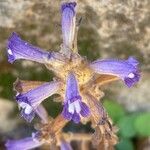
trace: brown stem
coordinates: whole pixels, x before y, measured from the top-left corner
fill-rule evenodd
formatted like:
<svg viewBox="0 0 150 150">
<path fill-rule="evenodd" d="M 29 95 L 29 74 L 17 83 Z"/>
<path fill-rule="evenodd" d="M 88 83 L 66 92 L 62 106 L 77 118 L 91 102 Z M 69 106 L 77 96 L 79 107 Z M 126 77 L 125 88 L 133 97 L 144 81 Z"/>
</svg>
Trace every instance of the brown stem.
<svg viewBox="0 0 150 150">
<path fill-rule="evenodd" d="M 52 129 L 55 134 L 58 134 L 62 129 L 68 122 L 68 120 L 64 119 L 64 118 L 61 114 L 57 116 L 54 121 L 52 127 L 50 125 L 49 128 L 53 128 Z"/>
</svg>

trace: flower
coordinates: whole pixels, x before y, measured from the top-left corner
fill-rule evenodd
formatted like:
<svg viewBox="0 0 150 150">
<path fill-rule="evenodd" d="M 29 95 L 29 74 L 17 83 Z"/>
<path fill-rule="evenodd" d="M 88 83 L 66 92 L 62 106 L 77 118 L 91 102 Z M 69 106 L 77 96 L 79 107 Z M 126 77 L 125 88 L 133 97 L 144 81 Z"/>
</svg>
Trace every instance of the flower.
<svg viewBox="0 0 150 150">
<path fill-rule="evenodd" d="M 47 59 L 50 59 L 52 56 L 53 55 L 49 52 L 44 51 L 41 49 L 32 45 L 25 41 L 21 39 L 17 33 L 13 32 L 9 39 L 8 40 L 7 46 L 8 60 L 11 64 L 12 63 L 16 60 L 19 59 L 23 59 L 35 61 L 41 63 L 45 63 L 46 58 Z"/>
<path fill-rule="evenodd" d="M 63 112 L 62 113 L 64 117 L 65 118 L 69 120 L 73 120 L 75 123 L 79 123 L 80 121 L 80 115 L 84 117 L 87 117 L 90 113 L 90 111 L 88 107 L 85 103 L 80 100 L 82 99 L 81 96 L 80 97 L 79 92 L 76 78 L 75 77 L 74 73 L 69 73 L 67 79 L 66 88 L 66 92 L 65 96 Z"/>
<path fill-rule="evenodd" d="M 37 140 L 39 139 L 35 139 L 34 134 L 35 133 L 31 134 L 34 136 L 32 137 L 28 137 L 23 139 L 17 140 L 8 140 L 5 145 L 7 149 L 8 150 L 27 150 L 35 148 L 40 146 L 44 143 L 40 141 Z"/>
<path fill-rule="evenodd" d="M 61 8 L 62 18 L 62 22 L 61 20 L 62 25 L 62 29 L 63 43 L 65 46 L 66 47 L 73 49 L 72 48 L 74 39 L 75 31 L 75 25 L 76 27 L 75 20 L 75 14 L 76 16 L 75 10 L 76 4 L 75 2 L 71 2 L 69 3 L 64 3 Z"/>
<path fill-rule="evenodd" d="M 22 94 L 22 93 L 17 94 L 16 99 L 18 104 L 21 108 L 22 109 L 21 112 L 21 116 L 22 116 L 29 122 L 31 122 L 35 115 L 35 110 L 38 114 L 39 110 L 40 112 L 44 112 L 38 107 L 41 102 L 48 97 L 56 93 L 60 87 L 60 82 L 54 81 L 51 82 L 42 84 L 43 85 L 39 86 L 38 87 L 27 92 Z"/>
<path fill-rule="evenodd" d="M 135 83 L 139 81 L 140 76 L 139 72 L 138 67 L 137 67 L 139 63 L 138 62 L 135 58 L 131 57 L 130 57 L 126 60 L 109 59 L 99 60 L 97 60 L 91 63 L 90 66 L 96 73 L 103 74 L 113 75 L 118 77 L 122 79 L 128 87 L 130 87 L 134 85 Z"/>
</svg>

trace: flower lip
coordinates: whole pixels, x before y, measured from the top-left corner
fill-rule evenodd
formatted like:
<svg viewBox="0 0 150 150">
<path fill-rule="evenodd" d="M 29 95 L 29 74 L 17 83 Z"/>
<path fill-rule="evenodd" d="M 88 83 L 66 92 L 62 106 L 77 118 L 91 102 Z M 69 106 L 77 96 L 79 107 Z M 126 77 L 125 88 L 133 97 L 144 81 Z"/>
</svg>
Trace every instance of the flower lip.
<svg viewBox="0 0 150 150">
<path fill-rule="evenodd" d="M 12 50 L 10 49 L 7 50 L 8 56 L 8 62 L 13 63 L 15 60 L 15 56 L 13 54 Z"/>
<path fill-rule="evenodd" d="M 80 113 L 79 115 L 76 111 L 72 116 L 72 120 L 76 123 L 78 124 L 79 123 L 81 118 L 80 117 Z"/>
<path fill-rule="evenodd" d="M 26 113 L 27 115 L 31 113 L 33 109 L 29 104 L 22 102 L 19 104 L 22 109 L 25 109 L 24 113 L 25 111 L 25 115 Z"/>
<path fill-rule="evenodd" d="M 140 64 L 139 63 L 134 57 L 130 56 L 127 60 L 127 62 L 131 64 L 135 67 L 136 67 Z"/>
<path fill-rule="evenodd" d="M 81 101 L 77 100 L 69 104 L 68 111 L 72 114 L 75 112 L 80 113 L 81 109 L 80 102 Z"/>
<path fill-rule="evenodd" d="M 30 102 L 27 97 L 21 94 L 19 94 L 16 96 L 16 100 L 19 105 L 23 110 L 24 108 L 25 114 L 30 114 L 31 113 L 31 109 L 32 111 L 33 109 Z"/>
<path fill-rule="evenodd" d="M 30 123 L 34 118 L 35 116 L 35 111 L 33 109 L 29 111 L 31 112 L 29 113 L 30 112 L 26 113 L 28 108 L 22 108 L 21 112 L 20 113 L 21 117 L 23 117 L 26 121 Z"/>
<path fill-rule="evenodd" d="M 28 122 L 31 122 L 35 116 L 35 113 L 33 107 L 32 107 L 30 102 L 28 101 L 27 97 L 25 97 L 20 94 L 16 96 L 16 101 L 17 101 L 19 106 L 21 109 L 21 114 L 20 112 L 21 116 L 22 117 Z"/>
<path fill-rule="evenodd" d="M 76 102 L 70 103 L 71 104 L 66 103 L 63 108 L 62 115 L 63 115 L 65 119 L 69 120 L 73 120 L 75 123 L 79 123 L 80 121 L 80 116 L 85 117 L 89 116 L 90 114 L 90 110 L 88 106 L 83 102 L 79 101 L 74 101 Z"/>
<path fill-rule="evenodd" d="M 140 75 L 139 71 L 135 71 L 137 72 L 131 73 L 127 76 L 129 77 L 125 77 L 124 80 L 125 84 L 129 87 L 132 87 L 134 84 L 140 80 Z"/>
<path fill-rule="evenodd" d="M 63 3 L 61 9 L 62 12 L 67 8 L 71 9 L 75 14 L 74 9 L 76 5 L 76 2 L 70 2 L 68 3 Z"/>
</svg>

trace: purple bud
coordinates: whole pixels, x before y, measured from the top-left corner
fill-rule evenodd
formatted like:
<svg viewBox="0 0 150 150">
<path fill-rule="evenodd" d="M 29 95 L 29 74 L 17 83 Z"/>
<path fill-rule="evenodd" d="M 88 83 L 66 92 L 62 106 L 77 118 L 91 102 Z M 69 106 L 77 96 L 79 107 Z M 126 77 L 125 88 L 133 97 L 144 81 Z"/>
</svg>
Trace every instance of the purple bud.
<svg viewBox="0 0 150 150">
<path fill-rule="evenodd" d="M 27 150 L 35 148 L 40 146 L 44 143 L 39 141 L 38 140 L 33 138 L 34 137 L 28 137 L 23 139 L 17 140 L 8 140 L 5 145 L 7 149 L 8 150 Z"/>
<path fill-rule="evenodd" d="M 14 33 L 12 33 L 12 34 L 8 40 L 7 46 L 8 60 L 11 64 L 12 63 L 16 60 L 19 59 L 24 59 L 34 61 L 41 63 L 45 63 L 45 61 L 51 58 L 51 53 L 50 53 L 32 45 L 25 41 L 20 38 L 18 34 Z"/>
<path fill-rule="evenodd" d="M 43 100 L 52 95 L 56 93 L 60 87 L 61 83 L 56 81 L 52 81 L 54 82 L 45 83 L 38 87 L 27 92 L 22 94 L 18 94 L 16 97 L 16 99 L 18 103 L 18 105 L 21 107 L 22 111 L 21 109 L 21 114 L 27 121 L 31 122 L 34 117 L 36 109 L 38 108 L 39 109 L 38 107 Z M 38 112 L 39 111 L 43 112 L 41 110 L 37 110 L 37 114 Z"/>
<path fill-rule="evenodd" d="M 124 60 L 111 59 L 97 60 L 95 61 L 90 64 L 90 67 L 96 72 L 100 74 L 104 74 L 117 76 L 118 77 L 122 79 L 128 87 L 130 87 L 134 85 L 135 83 L 139 81 L 140 76 L 138 68 L 138 64 L 139 64 L 137 60 L 135 58 L 131 57 L 128 58 L 130 59 Z"/>
<path fill-rule="evenodd" d="M 90 113 L 90 111 L 87 105 L 83 102 L 80 100 L 82 99 L 79 93 L 77 81 L 74 74 L 73 73 L 69 73 L 67 80 L 66 93 L 64 103 L 64 107 L 62 113 L 63 117 L 69 120 L 73 120 L 75 123 L 79 123 L 80 121 L 80 115 L 84 117 L 87 117 Z"/>
<path fill-rule="evenodd" d="M 61 20 L 62 25 L 62 29 L 63 43 L 66 47 L 71 48 L 72 48 L 73 43 L 75 34 L 75 14 L 76 16 L 75 9 L 76 3 L 74 2 L 69 2 L 71 3 L 66 3 L 62 4 L 61 10 L 62 16 L 62 22 Z"/>
</svg>

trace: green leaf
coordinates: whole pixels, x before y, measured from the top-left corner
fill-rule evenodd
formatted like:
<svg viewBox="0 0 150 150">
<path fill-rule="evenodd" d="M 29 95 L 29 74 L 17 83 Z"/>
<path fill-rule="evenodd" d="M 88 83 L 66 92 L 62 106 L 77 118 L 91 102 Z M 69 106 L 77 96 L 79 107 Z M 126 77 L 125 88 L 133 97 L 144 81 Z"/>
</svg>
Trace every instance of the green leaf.
<svg viewBox="0 0 150 150">
<path fill-rule="evenodd" d="M 143 113 L 138 116 L 135 121 L 135 127 L 136 131 L 139 136 L 150 136 L 150 112 L 145 112 L 147 113 Z"/>
<path fill-rule="evenodd" d="M 136 114 L 134 114 L 132 115 L 127 116 L 123 117 L 120 121 L 119 119 L 118 125 L 119 129 L 119 133 L 120 133 L 122 137 L 126 138 L 130 138 L 135 136 L 136 134 L 136 130 L 134 125 L 135 123 L 135 119 L 136 119 L 138 115 Z"/>
<path fill-rule="evenodd" d="M 116 150 L 134 150 L 134 148 L 133 144 L 130 140 L 126 139 L 123 139 L 120 141 L 121 142 L 116 145 Z"/>
<path fill-rule="evenodd" d="M 115 122 L 116 122 L 121 119 L 121 118 L 125 116 L 125 112 L 122 106 L 115 102 L 116 101 L 105 100 L 104 102 L 104 106 L 106 109 L 109 115 L 113 120 Z"/>
</svg>

